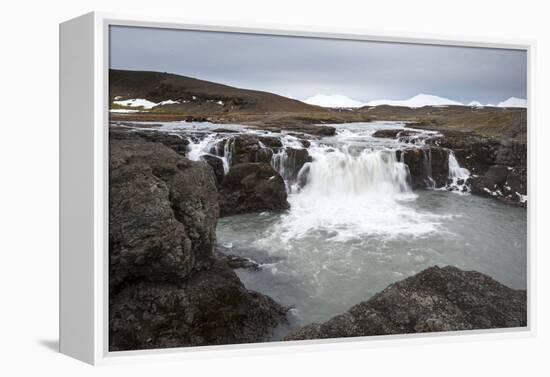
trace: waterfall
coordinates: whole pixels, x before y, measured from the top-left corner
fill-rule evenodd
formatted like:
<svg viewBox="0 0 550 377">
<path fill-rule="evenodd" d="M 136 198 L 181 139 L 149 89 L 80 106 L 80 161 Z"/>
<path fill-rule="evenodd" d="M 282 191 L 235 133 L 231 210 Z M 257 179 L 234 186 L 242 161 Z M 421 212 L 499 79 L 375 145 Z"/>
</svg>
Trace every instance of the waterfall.
<svg viewBox="0 0 550 377">
<path fill-rule="evenodd" d="M 352 239 L 373 236 L 393 237 L 397 235 L 419 236 L 432 232 L 437 226 L 433 217 L 412 208 L 408 203 L 417 197 L 412 192 L 408 167 L 397 159 L 396 150 L 386 149 L 379 150 L 365 149 L 358 151 L 345 146 L 337 148 L 320 145 L 312 145 L 308 150 L 314 161 L 305 164 L 303 169 L 308 169 L 307 184 L 298 192 L 288 195 L 292 210 L 283 217 L 274 230 L 283 243 L 297 238 L 312 237 L 320 232 L 324 234 L 327 240 L 342 242 Z"/>
<path fill-rule="evenodd" d="M 446 189 L 463 193 L 471 191 L 466 182 L 470 176 L 470 173 L 468 169 L 460 167 L 460 166 L 452 150 L 449 154 L 449 177 L 449 182 Z"/>
<path fill-rule="evenodd" d="M 357 195 L 366 195 L 389 196 L 411 192 L 408 169 L 404 163 L 398 161 L 394 150 L 384 150 L 372 151 L 366 149 L 355 155 L 346 147 L 339 149 L 317 147 L 310 150 L 314 160 L 309 166 L 309 172 L 305 191 L 326 196 Z"/>
</svg>

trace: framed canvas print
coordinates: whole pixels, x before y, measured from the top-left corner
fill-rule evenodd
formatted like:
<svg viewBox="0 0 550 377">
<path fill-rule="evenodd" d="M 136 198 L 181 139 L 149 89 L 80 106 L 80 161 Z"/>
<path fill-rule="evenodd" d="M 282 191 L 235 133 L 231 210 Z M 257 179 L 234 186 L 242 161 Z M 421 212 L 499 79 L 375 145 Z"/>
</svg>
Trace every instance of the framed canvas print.
<svg viewBox="0 0 550 377">
<path fill-rule="evenodd" d="M 376 34 L 362 35 L 352 31 L 261 29 L 237 25 L 200 25 L 90 13 L 60 25 L 61 156 L 60 347 L 65 354 L 92 363 L 171 355 L 179 358 L 193 350 L 209 353 L 295 350 L 380 340 L 392 342 L 438 336 L 490 337 L 496 334 L 529 334 L 533 327 L 530 315 L 529 187 L 528 180 L 530 43 L 469 41 Z"/>
</svg>

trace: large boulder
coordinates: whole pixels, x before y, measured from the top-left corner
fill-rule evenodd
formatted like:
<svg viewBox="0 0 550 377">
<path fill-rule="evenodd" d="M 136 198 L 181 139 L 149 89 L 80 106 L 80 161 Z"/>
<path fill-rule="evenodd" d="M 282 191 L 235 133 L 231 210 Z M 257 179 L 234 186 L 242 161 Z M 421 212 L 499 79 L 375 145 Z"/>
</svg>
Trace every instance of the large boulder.
<svg viewBox="0 0 550 377">
<path fill-rule="evenodd" d="M 259 136 L 259 141 L 265 146 L 269 148 L 276 149 L 280 148 L 283 146 L 280 137 L 274 136 Z"/>
<path fill-rule="evenodd" d="M 109 228 L 110 263 L 110 280 L 112 288 L 127 279 L 143 278 L 152 281 L 169 279 L 178 280 L 187 277 L 193 269 L 202 269 L 210 258 L 215 244 L 215 232 L 219 210 L 217 202 L 217 193 L 214 176 L 206 163 L 189 161 L 162 144 L 149 142 L 132 135 L 125 137 L 111 133 L 110 143 Z"/>
<path fill-rule="evenodd" d="M 181 283 L 152 283 L 144 281 L 124 287 L 111 302 L 109 313 L 110 329 L 110 351 L 227 344 L 250 343 L 268 341 L 275 327 L 286 322 L 286 309 L 268 297 L 246 289 L 232 270 L 224 263 L 215 261 L 209 269 L 194 273 L 190 278 Z"/>
<path fill-rule="evenodd" d="M 227 143 L 230 143 L 231 158 L 230 160 L 232 165 L 251 162 L 261 162 L 270 163 L 273 152 L 271 149 L 262 147 L 257 136 L 248 134 L 243 134 L 241 135 L 237 135 L 228 140 Z"/>
<path fill-rule="evenodd" d="M 265 211 L 266 210 L 283 210 L 289 208 L 284 180 L 268 163 L 241 163 L 231 167 L 228 173 L 224 178 L 222 185 L 219 191 L 220 215 L 224 216 L 242 213 Z"/>
<path fill-rule="evenodd" d="M 391 285 L 370 299 L 355 306 L 345 313 L 337 316 L 322 324 L 310 324 L 288 335 L 284 340 L 296 340 L 414 333 L 516 327 L 527 327 L 526 291 L 516 290 L 508 288 L 486 275 L 472 271 L 465 271 L 449 266 L 444 268 L 431 267 L 413 276 Z"/>
</svg>

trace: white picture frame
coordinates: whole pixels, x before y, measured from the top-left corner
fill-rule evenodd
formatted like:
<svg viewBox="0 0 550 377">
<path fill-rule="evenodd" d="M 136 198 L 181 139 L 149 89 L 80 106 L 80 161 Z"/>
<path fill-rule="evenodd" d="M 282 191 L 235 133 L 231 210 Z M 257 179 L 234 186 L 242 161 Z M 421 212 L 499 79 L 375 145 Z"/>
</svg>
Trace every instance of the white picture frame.
<svg viewBox="0 0 550 377">
<path fill-rule="evenodd" d="M 528 209 L 527 286 L 528 324 L 527 328 L 485 330 L 445 333 L 400 335 L 322 340 L 148 350 L 109 352 L 108 345 L 108 115 L 109 26 L 133 26 L 190 30 L 197 30 L 378 41 L 519 49 L 527 51 L 528 73 L 528 105 L 531 110 L 532 57 L 535 46 L 534 41 L 500 40 L 480 38 L 473 39 L 447 36 L 395 33 L 323 28 L 231 23 L 203 23 L 199 21 L 133 17 L 124 15 L 93 12 L 60 24 L 60 352 L 91 364 L 98 364 L 191 357 L 204 357 L 309 351 L 330 347 L 336 349 L 379 346 L 400 342 L 419 344 L 425 343 L 535 336 L 534 301 L 534 251 L 532 247 L 533 209 L 536 205 L 536 195 L 531 175 L 527 178 L 530 203 Z M 534 132 L 530 110 L 528 116 L 528 169 L 532 171 L 533 142 Z"/>
</svg>

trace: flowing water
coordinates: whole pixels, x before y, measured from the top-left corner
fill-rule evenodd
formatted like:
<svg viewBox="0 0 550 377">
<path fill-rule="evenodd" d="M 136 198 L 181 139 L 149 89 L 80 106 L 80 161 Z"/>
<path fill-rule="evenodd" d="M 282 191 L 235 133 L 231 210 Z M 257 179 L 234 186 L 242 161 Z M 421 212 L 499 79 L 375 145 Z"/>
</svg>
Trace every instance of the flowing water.
<svg viewBox="0 0 550 377">
<path fill-rule="evenodd" d="M 490 199 L 469 195 L 466 182 L 470 172 L 460 166 L 451 150 L 449 157 L 449 184 L 443 188 L 411 191 L 408 167 L 398 157 L 397 150 L 423 145 L 435 132 L 421 131 L 411 136 L 386 139 L 372 137 L 377 129 L 404 129 L 405 124 L 396 122 L 373 122 L 334 125 L 338 129 L 335 136 L 313 140 L 307 149 L 312 161 L 297 169 L 288 148 L 303 148 L 296 136 L 278 133 L 285 147 L 273 155 L 272 164 L 285 179 L 291 207 L 287 212 L 237 215 L 220 219 L 217 230 L 218 243 L 232 254 L 243 256 L 262 264 L 261 271 L 237 270 L 239 276 L 247 288 L 265 293 L 284 305 L 292 307 L 291 327 L 324 321 L 367 299 L 390 284 L 434 265 L 452 265 L 464 269 L 482 272 L 513 288 L 526 288 L 526 252 L 527 216 L 524 208 L 511 207 Z M 230 165 L 231 143 L 225 143 L 223 151 L 216 151 L 216 142 L 233 134 L 211 133 L 214 126 L 241 132 L 274 135 L 268 132 L 247 129 L 239 125 L 177 124 L 168 123 L 154 129 L 179 135 L 204 134 L 191 143 L 189 157 L 196 160 L 204 153 L 220 155 L 227 170 Z"/>
</svg>

